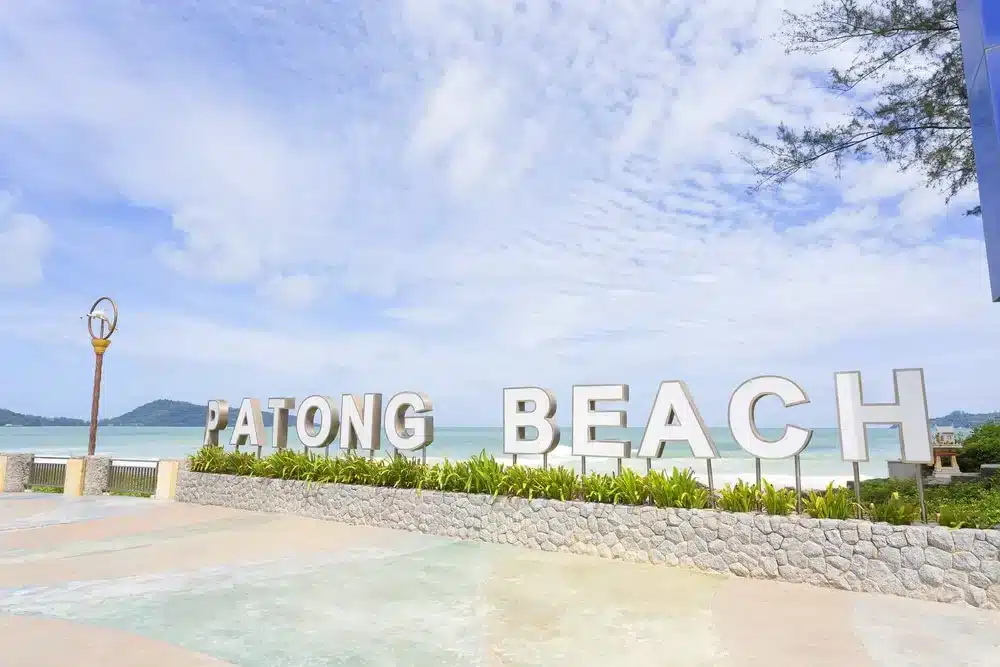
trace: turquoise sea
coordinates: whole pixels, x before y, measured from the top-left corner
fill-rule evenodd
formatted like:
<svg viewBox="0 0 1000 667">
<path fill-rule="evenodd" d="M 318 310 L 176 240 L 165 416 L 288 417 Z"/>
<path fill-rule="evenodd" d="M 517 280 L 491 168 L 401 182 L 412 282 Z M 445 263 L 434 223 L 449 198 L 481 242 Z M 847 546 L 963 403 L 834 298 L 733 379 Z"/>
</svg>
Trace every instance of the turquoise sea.
<svg viewBox="0 0 1000 667">
<path fill-rule="evenodd" d="M 123 459 L 181 458 L 196 451 L 201 445 L 204 431 L 200 428 L 100 427 L 97 453 Z M 87 427 L 0 427 L 0 452 L 31 452 L 43 456 L 77 456 L 86 454 L 88 435 Z M 435 426 L 435 442 L 427 448 L 428 460 L 450 459 L 460 461 L 485 450 L 499 458 L 502 454 L 502 429 L 498 427 L 449 427 Z M 833 428 L 816 428 L 809 446 L 802 456 L 802 475 L 816 480 L 848 478 L 852 475 L 851 465 L 840 459 L 838 430 Z M 723 479 L 734 477 L 753 478 L 755 461 L 736 445 L 727 428 L 711 428 L 722 458 L 713 463 L 715 473 Z M 870 462 L 860 465 L 863 476 L 886 476 L 886 461 L 900 457 L 897 431 L 873 427 L 869 432 Z M 704 470 L 704 463 L 692 459 L 685 445 L 674 444 L 666 447 L 663 455 L 669 459 L 656 463 L 653 467 L 689 466 L 697 472 Z M 562 427 L 561 445 L 548 457 L 551 465 L 575 465 L 579 460 L 570 456 L 571 429 Z M 763 473 L 773 479 L 793 474 L 793 462 L 787 461 L 763 461 Z M 642 435 L 642 428 L 601 430 L 600 437 L 631 438 L 636 449 Z M 588 460 L 588 469 L 596 470 L 613 466 L 615 461 Z M 289 447 L 302 448 L 292 428 L 289 435 Z M 766 437 L 778 438 L 781 429 L 761 429 Z M 631 466 L 645 466 L 643 461 L 632 461 Z M 221 435 L 225 443 L 229 440 L 229 433 Z"/>
</svg>

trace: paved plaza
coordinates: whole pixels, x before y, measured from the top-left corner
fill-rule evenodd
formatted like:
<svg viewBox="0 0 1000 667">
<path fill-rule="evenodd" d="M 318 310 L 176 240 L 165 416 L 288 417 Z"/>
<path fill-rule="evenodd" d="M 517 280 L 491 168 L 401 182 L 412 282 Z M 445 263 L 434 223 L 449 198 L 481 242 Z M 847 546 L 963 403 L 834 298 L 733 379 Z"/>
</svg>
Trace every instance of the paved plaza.
<svg viewBox="0 0 1000 667">
<path fill-rule="evenodd" d="M 1000 613 L 941 604 L 710 575 L 662 566 L 639 565 L 285 516 L 129 498 L 67 498 L 38 493 L 0 494 L 0 665 L 7 667 L 223 667 L 399 666 L 404 667 L 571 666 L 796 666 L 822 667 L 995 666 L 1000 652 Z"/>
</svg>

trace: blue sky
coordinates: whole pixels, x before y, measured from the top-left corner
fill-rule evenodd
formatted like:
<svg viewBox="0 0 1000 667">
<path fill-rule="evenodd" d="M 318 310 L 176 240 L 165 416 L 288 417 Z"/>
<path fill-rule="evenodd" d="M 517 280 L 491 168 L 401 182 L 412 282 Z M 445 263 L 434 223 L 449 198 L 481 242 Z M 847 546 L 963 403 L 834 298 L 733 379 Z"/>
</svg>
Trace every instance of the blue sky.
<svg viewBox="0 0 1000 667">
<path fill-rule="evenodd" d="M 776 373 L 798 380 L 814 400 L 795 409 L 794 421 L 819 426 L 834 424 L 833 372 L 861 369 L 870 398 L 887 398 L 892 367 L 925 367 L 932 412 L 1000 409 L 999 305 L 991 304 L 979 221 L 961 216 L 977 194 L 969 191 L 947 206 L 920 178 L 876 163 L 848 167 L 838 180 L 829 165 L 804 174 L 780 192 L 749 198 L 740 132 L 836 119 L 858 101 L 831 96 L 813 83 L 845 53 L 790 57 L 774 39 L 784 7 L 803 9 L 803 2 L 540 2 L 400 0 L 386 2 L 36 0 L 0 4 L 0 402 L 0 406 L 34 414 L 87 415 L 93 359 L 80 316 L 97 296 L 109 294 L 120 303 L 122 325 L 107 356 L 103 414 L 117 414 L 158 396 L 187 400 L 419 389 L 432 395 L 441 424 L 499 424 L 503 386 L 536 385 L 552 388 L 566 407 L 573 383 L 630 383 L 630 423 L 641 425 L 659 380 L 685 378 L 709 423 L 723 423 L 729 393 L 748 376 Z M 781 411 L 765 410 L 764 422 L 780 423 Z"/>
</svg>

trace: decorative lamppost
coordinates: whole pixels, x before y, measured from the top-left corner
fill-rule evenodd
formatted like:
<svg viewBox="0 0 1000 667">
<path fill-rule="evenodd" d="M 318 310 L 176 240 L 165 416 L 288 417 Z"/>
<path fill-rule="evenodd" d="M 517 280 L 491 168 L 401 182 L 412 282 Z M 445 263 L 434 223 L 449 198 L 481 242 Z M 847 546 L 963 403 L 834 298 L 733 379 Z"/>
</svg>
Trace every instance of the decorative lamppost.
<svg viewBox="0 0 1000 667">
<path fill-rule="evenodd" d="M 110 338 L 117 328 L 118 318 L 117 306 L 113 300 L 108 297 L 102 297 L 95 302 L 86 316 L 92 345 L 96 355 L 89 437 L 88 456 L 95 456 L 103 360 L 104 354 L 110 344 Z M 110 311 L 110 317 L 106 311 L 99 308 L 105 301 Z M 95 321 L 100 324 L 95 331 Z"/>
</svg>

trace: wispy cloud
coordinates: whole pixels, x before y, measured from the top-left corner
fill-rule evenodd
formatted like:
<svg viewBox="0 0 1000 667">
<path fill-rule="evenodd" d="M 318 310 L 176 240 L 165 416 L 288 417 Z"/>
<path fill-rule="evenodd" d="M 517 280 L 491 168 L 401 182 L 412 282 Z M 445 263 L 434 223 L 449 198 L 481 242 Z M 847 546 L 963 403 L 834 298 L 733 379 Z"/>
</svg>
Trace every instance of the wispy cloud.
<svg viewBox="0 0 1000 667">
<path fill-rule="evenodd" d="M 18 211 L 14 197 L 8 193 L 0 192 L 0 288 L 22 287 L 36 284 L 43 279 L 42 263 L 50 249 L 51 241 L 51 233 L 48 225 L 37 216 Z"/>
<path fill-rule="evenodd" d="M 450 2 L 443 0 L 330 3 L 254 0 L 239 3 L 91 1 L 85 10 L 70 0 L 41 0 L 0 6 L 0 188 L 23 193 L 0 218 L 0 233 L 19 236 L 0 275 L 47 276 L 41 289 L 50 305 L 36 315 L 53 322 L 100 290 L 124 296 L 118 372 L 133 378 L 119 408 L 164 393 L 201 400 L 213 391 L 226 395 L 419 388 L 432 392 L 444 420 L 497 421 L 499 388 L 508 383 L 550 383 L 562 396 L 574 382 L 633 382 L 640 405 L 659 379 L 689 376 L 710 417 L 720 419 L 729 390 L 747 373 L 778 371 L 801 379 L 816 396 L 813 421 L 831 423 L 830 372 L 859 366 L 885 387 L 893 364 L 926 366 L 935 407 L 990 407 L 999 386 L 993 338 L 1000 316 L 989 301 L 981 234 L 961 213 L 966 200 L 948 208 L 914 176 L 872 163 L 849 169 L 839 178 L 826 166 L 810 172 L 781 192 L 748 197 L 741 132 L 835 117 L 855 101 L 828 95 L 810 82 L 845 54 L 808 59 L 787 55 L 774 38 L 783 8 L 802 9 L 800 2 Z M 103 274 L 78 255 L 96 216 L 130 241 L 98 247 Z M 54 369 L 43 351 L 30 357 L 41 383 Z M 56 251 L 45 261 L 44 222 L 50 222 Z M 8 313 L 36 293 L 3 296 Z"/>
</svg>

